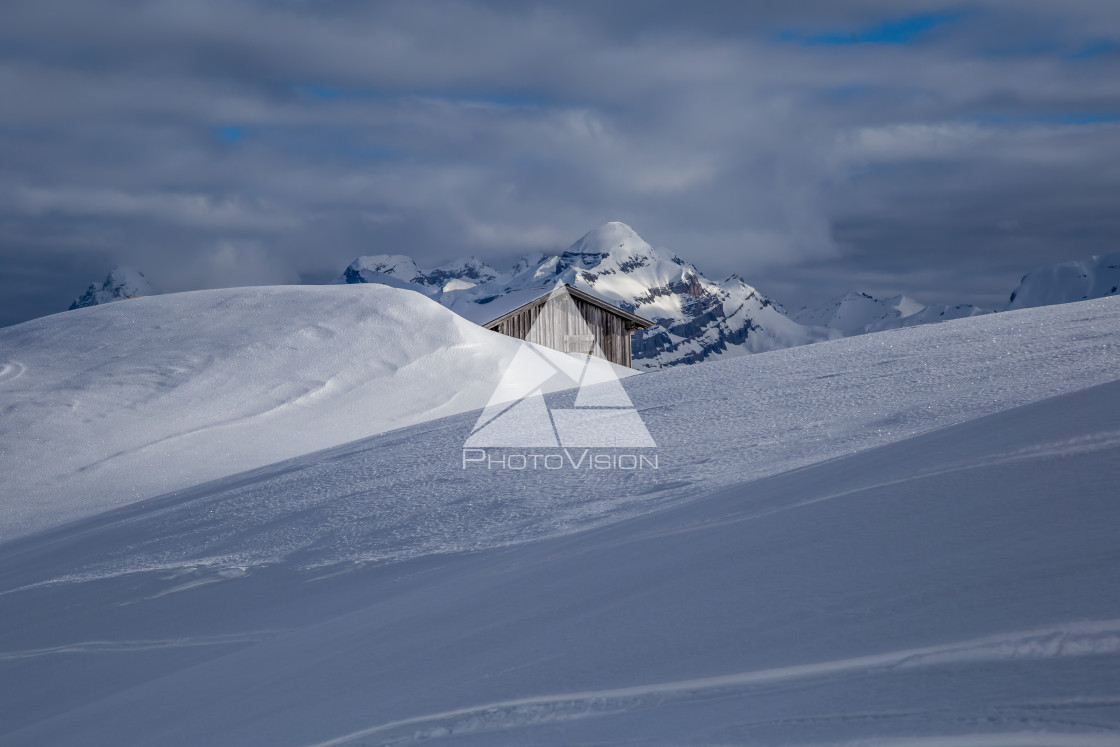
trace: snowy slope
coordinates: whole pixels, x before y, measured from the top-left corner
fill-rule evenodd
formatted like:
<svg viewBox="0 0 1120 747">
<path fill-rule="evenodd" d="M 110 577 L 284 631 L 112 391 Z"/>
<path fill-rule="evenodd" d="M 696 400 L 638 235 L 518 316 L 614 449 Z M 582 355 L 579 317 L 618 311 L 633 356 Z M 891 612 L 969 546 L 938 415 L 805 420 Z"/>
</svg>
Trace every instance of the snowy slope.
<svg viewBox="0 0 1120 747">
<path fill-rule="evenodd" d="M 0 499 L 0 539 L 16 534 L 435 417 L 483 407 L 516 349 L 517 341 L 476 327 L 419 294 L 375 285 L 345 287 L 286 287 L 230 289 L 155 296 L 55 315 L 0 330 L 0 470 L 4 484 Z"/>
<path fill-rule="evenodd" d="M 161 294 L 161 290 L 156 287 L 138 270 L 128 267 L 115 267 L 107 276 L 100 286 L 92 283 L 83 295 L 75 299 L 69 308 L 72 310 L 116 301 Z"/>
<path fill-rule="evenodd" d="M 863 292 L 851 292 L 819 306 L 804 308 L 791 317 L 796 321 L 805 325 L 827 328 L 848 336 L 938 322 L 990 313 L 986 310 L 967 304 L 951 306 L 937 304 L 927 306 L 903 295 L 882 299 Z"/>
<path fill-rule="evenodd" d="M 1120 292 L 1120 251 L 1107 254 L 1038 268 L 1024 276 L 1020 284 L 1011 295 L 1007 309 L 1017 309 L 1071 302 L 1114 295 Z"/>
<path fill-rule="evenodd" d="M 893 738 L 920 744 L 1114 744 L 1120 725 L 1115 673 L 1120 665 L 1120 595 L 1117 584 L 1120 463 L 1119 298 L 923 326 L 632 377 L 625 385 L 658 443 L 660 470 L 643 472 L 462 470 L 461 449 L 475 414 L 428 422 L 184 491 L 0 545 L 0 618 L 17 622 L 0 628 L 0 744 L 395 744 L 441 740 L 458 744 L 825 743 Z"/>
<path fill-rule="evenodd" d="M 507 276 L 473 258 L 429 271 L 419 270 L 408 258 L 384 255 L 358 258 L 336 282 L 380 282 L 401 287 L 413 287 L 468 318 L 481 323 L 493 319 L 494 300 L 516 293 L 544 293 L 560 280 L 657 323 L 656 328 L 634 334 L 633 351 L 635 368 L 654 369 L 800 345 L 837 336 L 826 330 L 807 327 L 789 319 L 779 307 L 735 275 L 718 283 L 705 278 L 694 266 L 675 256 L 664 257 L 624 223 L 611 222 L 589 232 L 560 254 L 525 257 Z"/>
</svg>

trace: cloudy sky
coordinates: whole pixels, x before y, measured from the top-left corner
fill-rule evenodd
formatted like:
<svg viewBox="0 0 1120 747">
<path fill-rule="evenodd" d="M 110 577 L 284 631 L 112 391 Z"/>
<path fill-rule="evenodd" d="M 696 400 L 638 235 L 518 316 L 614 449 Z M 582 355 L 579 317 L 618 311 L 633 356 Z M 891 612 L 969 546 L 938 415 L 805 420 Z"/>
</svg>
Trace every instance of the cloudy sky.
<svg viewBox="0 0 1120 747">
<path fill-rule="evenodd" d="M 144 0 L 0 0 L 0 326 L 60 310 L 115 264 L 135 265 L 166 290 L 330 280 L 358 254 L 406 253 L 428 266 L 472 253 L 498 265 L 531 251 L 562 248 L 605 220 L 625 220 L 655 246 L 675 251 L 715 278 L 734 272 L 792 308 L 853 289 L 906 293 L 924 301 L 1000 305 L 1030 267 L 1120 249 L 1120 3 L 1028 0 L 971 3 L 799 0 L 777 3 L 625 1 L 603 2 L 417 2 Z"/>
</svg>

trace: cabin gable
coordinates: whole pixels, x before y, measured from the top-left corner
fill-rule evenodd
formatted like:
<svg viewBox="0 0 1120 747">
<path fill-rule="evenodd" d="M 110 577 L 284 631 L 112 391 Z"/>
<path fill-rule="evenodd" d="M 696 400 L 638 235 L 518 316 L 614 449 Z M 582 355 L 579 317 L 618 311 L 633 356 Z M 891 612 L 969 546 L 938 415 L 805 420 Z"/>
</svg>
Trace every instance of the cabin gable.
<svg viewBox="0 0 1120 747">
<path fill-rule="evenodd" d="M 651 327 L 653 323 L 616 307 L 567 285 L 572 304 L 547 304 L 551 289 L 539 297 L 483 325 L 488 329 L 564 352 L 584 354 L 601 353 L 601 357 L 619 365 L 631 367 L 631 338 L 633 330 Z M 581 318 L 576 318 L 571 312 L 577 310 Z"/>
</svg>

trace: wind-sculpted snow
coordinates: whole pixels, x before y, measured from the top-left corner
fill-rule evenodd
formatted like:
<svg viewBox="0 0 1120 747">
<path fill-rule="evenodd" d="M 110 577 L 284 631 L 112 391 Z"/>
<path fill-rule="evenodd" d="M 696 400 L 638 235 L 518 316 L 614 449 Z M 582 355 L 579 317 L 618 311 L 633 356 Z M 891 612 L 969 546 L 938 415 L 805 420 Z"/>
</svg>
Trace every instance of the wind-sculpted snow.
<svg viewBox="0 0 1120 747">
<path fill-rule="evenodd" d="M 348 287 L 281 287 L 205 291 L 137 299 L 60 314 L 0 330 L 0 539 L 418 422 L 483 407 L 520 343 L 472 325 L 418 294 L 375 285 Z"/>
</svg>

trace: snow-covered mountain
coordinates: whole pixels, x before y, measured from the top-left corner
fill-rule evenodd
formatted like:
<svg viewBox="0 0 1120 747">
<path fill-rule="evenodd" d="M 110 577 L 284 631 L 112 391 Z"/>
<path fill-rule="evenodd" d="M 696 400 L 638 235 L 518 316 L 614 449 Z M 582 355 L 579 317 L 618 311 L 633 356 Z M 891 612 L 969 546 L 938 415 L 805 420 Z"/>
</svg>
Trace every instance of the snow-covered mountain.
<svg viewBox="0 0 1120 747">
<path fill-rule="evenodd" d="M 850 292 L 821 305 L 805 308 L 791 316 L 798 322 L 805 325 L 823 327 L 834 330 L 844 336 L 856 335 L 986 314 L 991 311 L 968 304 L 953 306 L 939 305 L 924 305 L 904 295 L 881 299 L 863 292 Z"/>
<path fill-rule="evenodd" d="M 162 290 L 153 285 L 140 271 L 130 267 L 119 266 L 111 270 L 101 285 L 91 284 L 84 294 L 74 300 L 70 306 L 70 310 L 139 297 L 162 294 Z"/>
<path fill-rule="evenodd" d="M 1011 295 L 1007 309 L 1009 310 L 1072 302 L 1120 294 L 1120 251 L 1106 254 L 1037 268 L 1025 275 L 1019 285 Z"/>
<path fill-rule="evenodd" d="M 430 296 L 438 296 L 446 292 L 461 291 L 502 278 L 500 273 L 477 258 L 471 257 L 446 264 L 431 270 L 421 270 L 411 258 L 401 255 L 369 255 L 357 258 L 333 284 L 375 283 L 418 290 Z"/>
<path fill-rule="evenodd" d="M 633 355 L 635 368 L 651 369 L 801 345 L 835 337 L 835 333 L 794 322 L 773 302 L 735 275 L 720 282 L 709 280 L 693 265 L 674 255 L 664 257 L 624 223 L 611 222 L 589 232 L 560 254 L 525 257 L 506 275 L 473 258 L 425 272 L 407 257 L 387 255 L 360 257 L 335 283 L 376 282 L 419 290 L 471 320 L 487 322 L 487 305 L 506 294 L 530 288 L 547 289 L 560 280 L 655 322 L 657 326 L 634 335 Z"/>
</svg>

